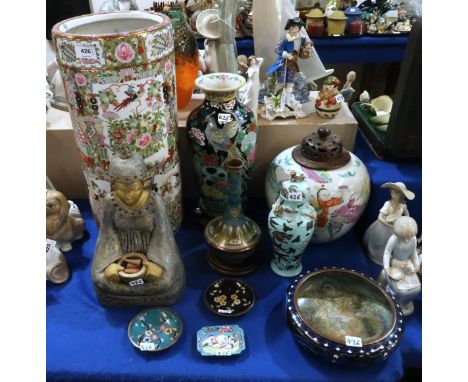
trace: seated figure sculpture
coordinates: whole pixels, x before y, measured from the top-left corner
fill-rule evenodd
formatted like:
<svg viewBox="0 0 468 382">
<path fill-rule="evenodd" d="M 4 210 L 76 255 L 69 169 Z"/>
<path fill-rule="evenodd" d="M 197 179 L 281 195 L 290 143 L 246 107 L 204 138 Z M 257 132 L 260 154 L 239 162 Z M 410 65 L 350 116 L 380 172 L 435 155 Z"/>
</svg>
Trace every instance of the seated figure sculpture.
<svg viewBox="0 0 468 382">
<path fill-rule="evenodd" d="M 124 150 L 119 157 L 112 158 L 109 171 L 111 179 L 111 192 L 104 198 L 104 210 L 94 256 L 92 270 L 92 276 L 95 289 L 99 301 L 102 305 L 116 307 L 146 305 L 169 305 L 175 303 L 180 297 L 185 286 L 185 271 L 179 251 L 175 241 L 171 226 L 165 212 L 165 206 L 160 196 L 151 189 L 152 181 L 148 178 L 144 159 L 138 154 Z"/>
</svg>

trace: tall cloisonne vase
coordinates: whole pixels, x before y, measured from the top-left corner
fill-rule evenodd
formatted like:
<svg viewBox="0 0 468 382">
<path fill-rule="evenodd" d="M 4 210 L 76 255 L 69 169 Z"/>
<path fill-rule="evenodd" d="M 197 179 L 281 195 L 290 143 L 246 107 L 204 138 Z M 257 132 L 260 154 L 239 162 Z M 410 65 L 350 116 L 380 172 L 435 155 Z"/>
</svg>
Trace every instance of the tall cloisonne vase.
<svg viewBox="0 0 468 382">
<path fill-rule="evenodd" d="M 317 215 L 313 207 L 309 204 L 308 200 L 310 196 L 307 184 L 303 175 L 297 176 L 295 172 L 291 172 L 291 180 L 283 181 L 281 189 L 278 199 L 273 205 L 268 218 L 268 222 L 269 232 L 273 242 L 273 258 L 271 262 L 271 268 L 277 274 L 284 277 L 293 277 L 300 274 L 302 270 L 301 258 L 304 251 L 311 239 L 313 234 Z"/>
<path fill-rule="evenodd" d="M 174 32 L 174 39 L 176 74 L 177 107 L 180 109 L 188 105 L 191 99 L 193 92 L 195 79 L 197 78 L 199 67 L 199 53 L 196 38 L 188 24 L 186 16 L 179 3 L 175 3 L 170 11 L 165 12 L 171 19 Z"/>
<path fill-rule="evenodd" d="M 52 31 L 56 47 L 57 59 L 63 79 L 76 141 L 82 161 L 92 209 L 98 224 L 101 220 L 104 196 L 110 192 L 109 172 L 109 161 L 125 147 L 140 154 L 145 160 L 149 176 L 153 178 L 154 188 L 163 198 L 168 216 L 174 231 L 179 227 L 182 218 L 180 168 L 176 142 L 177 119 L 176 115 L 174 44 L 170 19 L 162 14 L 132 11 L 87 15 L 66 20 L 55 25 Z"/>
<path fill-rule="evenodd" d="M 244 170 L 243 160 L 239 159 L 228 159 L 225 163 L 225 168 L 228 174 L 227 179 L 228 183 L 227 204 L 226 212 L 221 216 L 215 218 L 210 221 L 205 228 L 204 233 L 204 237 L 208 244 L 208 263 L 214 269 L 222 273 L 235 276 L 247 274 L 255 270 L 257 265 L 255 260 L 254 253 L 261 236 L 261 231 L 258 225 L 251 219 L 245 216 L 242 209 L 241 196 L 241 175 Z"/>
<path fill-rule="evenodd" d="M 204 217 L 211 218 L 218 216 L 224 213 L 226 209 L 228 184 L 226 171 L 223 166 L 224 161 L 228 159 L 241 159 L 243 163 L 243 171 L 241 175 L 241 199 L 245 201 L 250 177 L 254 163 L 257 135 L 257 123 L 253 112 L 236 99 L 236 91 L 245 84 L 245 79 L 240 75 L 228 73 L 214 73 L 197 78 L 194 84 L 205 93 L 205 99 L 202 105 L 192 111 L 187 120 L 187 138 L 192 151 L 194 170 L 200 186 L 201 194 L 199 205 Z"/>
</svg>

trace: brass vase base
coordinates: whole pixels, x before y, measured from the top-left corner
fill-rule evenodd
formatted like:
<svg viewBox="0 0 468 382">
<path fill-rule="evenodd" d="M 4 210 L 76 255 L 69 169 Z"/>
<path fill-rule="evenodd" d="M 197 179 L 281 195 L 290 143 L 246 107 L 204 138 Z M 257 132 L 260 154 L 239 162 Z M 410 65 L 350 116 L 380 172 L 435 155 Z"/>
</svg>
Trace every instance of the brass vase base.
<svg viewBox="0 0 468 382">
<path fill-rule="evenodd" d="M 245 275 L 251 273 L 256 270 L 258 265 L 255 257 L 251 256 L 241 262 L 237 262 L 233 263 L 224 261 L 214 254 L 209 249 L 206 253 L 207 262 L 212 269 L 222 274 L 233 276 L 240 276 Z"/>
</svg>

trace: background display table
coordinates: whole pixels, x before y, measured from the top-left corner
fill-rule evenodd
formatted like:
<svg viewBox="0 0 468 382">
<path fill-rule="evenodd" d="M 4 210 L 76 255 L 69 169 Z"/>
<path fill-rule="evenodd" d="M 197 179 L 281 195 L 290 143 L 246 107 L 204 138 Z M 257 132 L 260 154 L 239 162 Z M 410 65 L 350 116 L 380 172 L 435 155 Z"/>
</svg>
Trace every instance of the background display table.
<svg viewBox="0 0 468 382">
<path fill-rule="evenodd" d="M 312 40 L 321 60 L 325 64 L 356 63 L 390 63 L 401 62 L 404 58 L 406 46 L 408 41 L 408 36 L 398 35 L 386 35 L 384 36 L 337 37 L 321 38 L 312 38 Z M 254 46 L 252 38 L 247 37 L 236 39 L 237 53 L 246 55 L 247 57 L 254 54 Z M 198 39 L 198 45 L 199 49 L 204 49 L 203 39 Z"/>
<path fill-rule="evenodd" d="M 268 208 L 264 199 L 251 199 L 248 214 L 259 223 L 264 233 L 259 250 L 261 262 L 256 272 L 243 278 L 252 286 L 256 294 L 256 304 L 246 315 L 238 318 L 219 317 L 210 312 L 203 302 L 203 292 L 207 285 L 222 276 L 210 269 L 205 259 L 206 245 L 203 240 L 202 229 L 194 214 L 195 199 L 186 199 L 184 206 L 184 219 L 176 239 L 183 257 L 187 276 L 187 288 L 182 300 L 172 307 L 182 317 L 184 325 L 182 336 L 173 347 L 159 353 L 141 352 L 132 346 L 127 337 L 127 327 L 133 316 L 145 308 L 104 308 L 97 302 L 91 279 L 91 263 L 98 232 L 86 199 L 77 201 L 86 221 L 87 233 L 83 239 L 73 244 L 73 250 L 66 255 L 72 274 L 70 280 L 62 285 L 47 284 L 47 378 L 51 381 L 149 381 L 187 381 L 191 380 L 208 381 L 270 381 L 274 380 L 305 381 L 395 381 L 402 377 L 405 367 L 421 367 L 421 296 L 415 302 L 415 313 L 405 320 L 405 333 L 399 347 L 384 363 L 355 368 L 327 365 L 297 345 L 285 322 L 285 290 L 292 280 L 278 277 L 269 268 L 272 248 L 266 225 Z M 388 190 L 379 189 L 380 184 L 387 181 L 403 181 L 416 195 L 416 199 L 408 204 L 409 212 L 421 224 L 421 166 L 418 162 L 392 163 L 376 160 L 359 135 L 354 152 L 363 160 L 369 170 L 372 181 L 371 200 L 360 223 L 356 228 L 331 244 L 309 245 L 303 258 L 304 270 L 325 266 L 345 267 L 358 270 L 374 277 L 378 276 L 379 268 L 368 260 L 361 247 L 361 232 L 376 216 L 384 201 L 388 199 Z M 196 331 L 206 325 L 237 324 L 244 329 L 247 349 L 239 356 L 222 358 L 203 357 L 196 351 Z"/>
</svg>

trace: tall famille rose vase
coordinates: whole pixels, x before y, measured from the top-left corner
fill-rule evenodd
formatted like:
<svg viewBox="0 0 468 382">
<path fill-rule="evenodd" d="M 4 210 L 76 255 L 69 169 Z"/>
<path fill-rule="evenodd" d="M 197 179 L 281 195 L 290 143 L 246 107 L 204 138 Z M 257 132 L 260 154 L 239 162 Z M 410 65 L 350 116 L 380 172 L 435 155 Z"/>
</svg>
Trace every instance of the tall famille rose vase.
<svg viewBox="0 0 468 382">
<path fill-rule="evenodd" d="M 175 72 L 174 43 L 170 18 L 161 14 L 130 11 L 87 15 L 66 20 L 54 25 L 52 32 L 56 48 L 57 59 L 63 79 L 76 141 L 82 161 L 92 209 L 98 224 L 101 220 L 104 196 L 110 191 L 109 172 L 109 160 L 126 147 L 140 154 L 144 159 L 155 189 L 163 198 L 169 219 L 174 230 L 178 228 L 182 219 L 180 167 L 176 143 L 177 122 L 176 117 Z"/>
<path fill-rule="evenodd" d="M 195 85 L 205 93 L 205 99 L 202 104 L 191 112 L 187 120 L 186 130 L 193 157 L 194 170 L 199 183 L 201 196 L 199 205 L 205 218 L 212 218 L 223 214 L 226 209 L 228 184 L 226 171 L 223 165 L 226 160 L 239 159 L 243 161 L 243 170 L 241 174 L 241 197 L 245 202 L 249 182 L 255 158 L 257 134 L 257 123 L 253 112 L 236 99 L 236 91 L 245 84 L 245 79 L 240 75 L 229 73 L 214 73 L 197 78 Z"/>
</svg>

